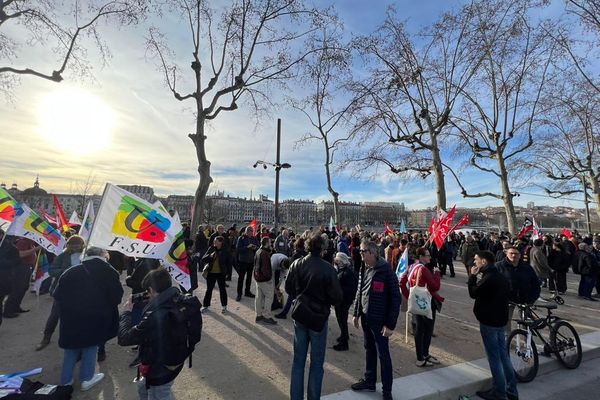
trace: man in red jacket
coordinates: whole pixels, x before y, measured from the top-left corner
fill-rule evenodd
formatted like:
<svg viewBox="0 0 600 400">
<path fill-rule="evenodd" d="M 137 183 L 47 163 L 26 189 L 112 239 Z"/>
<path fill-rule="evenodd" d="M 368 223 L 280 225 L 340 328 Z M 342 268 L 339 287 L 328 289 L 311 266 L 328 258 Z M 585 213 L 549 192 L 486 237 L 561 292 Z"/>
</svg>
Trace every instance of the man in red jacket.
<svg viewBox="0 0 600 400">
<path fill-rule="evenodd" d="M 274 284 L 272 267 L 271 262 L 271 244 L 269 236 L 261 239 L 261 246 L 255 255 L 254 264 L 254 278 L 256 282 L 256 293 L 255 304 L 256 318 L 255 322 L 261 322 L 273 325 L 278 323 L 272 318 L 271 307 L 274 295 Z"/>
</svg>

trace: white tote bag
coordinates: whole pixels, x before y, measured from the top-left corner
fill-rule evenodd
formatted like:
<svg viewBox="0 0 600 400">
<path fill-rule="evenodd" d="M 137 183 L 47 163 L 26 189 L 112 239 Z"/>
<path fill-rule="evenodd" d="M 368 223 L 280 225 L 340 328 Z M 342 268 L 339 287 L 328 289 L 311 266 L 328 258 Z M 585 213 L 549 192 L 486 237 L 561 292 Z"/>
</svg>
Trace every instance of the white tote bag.
<svg viewBox="0 0 600 400">
<path fill-rule="evenodd" d="M 420 267 L 415 281 L 415 286 L 411 287 L 410 290 L 408 300 L 408 312 L 414 315 L 420 315 L 432 319 L 432 312 L 431 303 L 432 297 L 426 286 L 425 287 L 417 286 L 420 280 L 422 268 L 426 267 Z"/>
</svg>

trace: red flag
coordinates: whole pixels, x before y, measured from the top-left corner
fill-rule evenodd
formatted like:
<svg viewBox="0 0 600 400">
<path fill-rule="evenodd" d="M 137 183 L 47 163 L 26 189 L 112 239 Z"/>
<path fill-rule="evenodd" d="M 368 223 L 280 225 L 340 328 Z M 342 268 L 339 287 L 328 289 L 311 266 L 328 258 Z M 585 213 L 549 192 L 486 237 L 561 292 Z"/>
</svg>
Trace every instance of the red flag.
<svg viewBox="0 0 600 400">
<path fill-rule="evenodd" d="M 435 225 L 433 235 L 432 234 L 433 240 L 440 251 L 443 243 L 450 231 L 450 226 L 452 222 L 453 217 L 455 213 L 455 205 L 447 214 L 439 214 L 444 215 Z"/>
<path fill-rule="evenodd" d="M 520 239 L 526 235 L 529 232 L 533 230 L 533 225 L 532 221 L 528 218 L 526 217 L 522 227 L 517 236 L 518 239 Z"/>
<path fill-rule="evenodd" d="M 448 234 L 452 233 L 453 232 L 460 226 L 466 225 L 469 224 L 469 218 L 468 213 L 464 215 L 450 230 Z"/>
<path fill-rule="evenodd" d="M 57 215 L 57 223 L 59 223 L 62 228 L 63 232 L 65 233 L 69 231 L 69 226 L 67 221 L 64 215 L 64 213 L 56 195 L 53 195 L 54 204 Z"/>
<path fill-rule="evenodd" d="M 257 230 L 257 222 L 255 217 L 250 223 L 248 226 L 250 226 L 253 230 L 253 236 L 256 236 Z"/>
<path fill-rule="evenodd" d="M 384 221 L 385 230 L 384 235 L 387 236 L 393 236 L 393 232 L 390 228 L 386 221 Z"/>
<path fill-rule="evenodd" d="M 568 238 L 566 239 L 571 239 L 572 235 L 569 230 L 568 230 L 565 228 L 563 228 L 561 232 L 561 234 L 565 235 Z"/>
</svg>

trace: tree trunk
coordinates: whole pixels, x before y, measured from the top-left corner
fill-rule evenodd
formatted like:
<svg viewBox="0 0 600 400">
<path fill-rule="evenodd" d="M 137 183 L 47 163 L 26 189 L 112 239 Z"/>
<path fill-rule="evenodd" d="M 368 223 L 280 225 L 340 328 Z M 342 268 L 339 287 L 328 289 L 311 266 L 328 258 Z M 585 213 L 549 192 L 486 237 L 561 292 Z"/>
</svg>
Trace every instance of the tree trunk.
<svg viewBox="0 0 600 400">
<path fill-rule="evenodd" d="M 500 177 L 500 181 L 502 189 L 502 198 L 504 203 L 507 220 L 508 231 L 513 235 L 515 234 L 516 220 L 516 215 L 513 202 L 513 197 L 509 187 L 508 176 L 502 152 L 498 150 L 497 155 Z"/>
<path fill-rule="evenodd" d="M 326 136 L 321 132 L 323 138 L 323 142 L 325 149 L 326 155 L 325 168 L 327 185 L 327 189 L 332 196 L 333 200 L 334 218 L 334 223 L 336 227 L 339 223 L 340 225 L 339 204 L 339 193 L 334 190 L 332 186 L 330 167 L 331 160 L 329 143 Z"/>
<path fill-rule="evenodd" d="M 205 146 L 206 137 L 204 134 L 204 126 L 205 120 L 200 114 L 196 120 L 196 133 L 189 135 L 194 144 L 196 151 L 198 162 L 199 182 L 195 194 L 192 218 L 192 232 L 196 232 L 199 225 L 205 221 L 204 215 L 206 196 L 210 185 L 213 181 L 210 175 L 210 169 L 211 163 L 207 160 Z"/>
<path fill-rule="evenodd" d="M 592 190 L 592 196 L 594 200 L 595 204 L 595 208 L 596 212 L 600 218 L 600 183 L 597 175 L 596 175 L 591 172 L 590 172 L 588 177 L 588 181 Z"/>
<path fill-rule="evenodd" d="M 437 203 L 438 209 L 446 210 L 446 201 L 445 180 L 441 158 L 439 149 L 437 141 L 437 135 L 430 132 L 431 142 L 431 150 L 433 166 L 433 170 L 435 179 Z"/>
</svg>

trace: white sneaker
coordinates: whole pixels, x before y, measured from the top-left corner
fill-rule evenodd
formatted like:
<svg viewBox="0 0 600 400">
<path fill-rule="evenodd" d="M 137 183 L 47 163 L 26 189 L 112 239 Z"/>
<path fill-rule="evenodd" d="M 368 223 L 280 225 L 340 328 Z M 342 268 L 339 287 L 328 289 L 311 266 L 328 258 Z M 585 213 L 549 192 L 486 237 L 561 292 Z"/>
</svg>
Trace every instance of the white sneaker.
<svg viewBox="0 0 600 400">
<path fill-rule="evenodd" d="M 222 308 L 222 314 L 227 314 L 227 308 L 228 307 L 224 306 Z"/>
<path fill-rule="evenodd" d="M 93 376 L 91 380 L 87 381 L 82 381 L 81 384 L 81 389 L 82 391 L 86 391 L 90 389 L 98 383 L 104 378 L 104 374 L 102 373 L 98 373 Z"/>
</svg>

